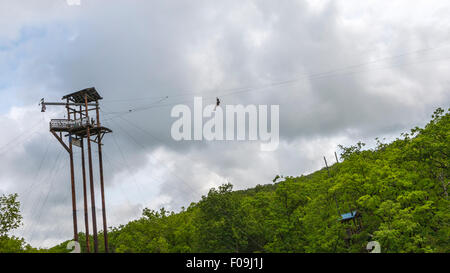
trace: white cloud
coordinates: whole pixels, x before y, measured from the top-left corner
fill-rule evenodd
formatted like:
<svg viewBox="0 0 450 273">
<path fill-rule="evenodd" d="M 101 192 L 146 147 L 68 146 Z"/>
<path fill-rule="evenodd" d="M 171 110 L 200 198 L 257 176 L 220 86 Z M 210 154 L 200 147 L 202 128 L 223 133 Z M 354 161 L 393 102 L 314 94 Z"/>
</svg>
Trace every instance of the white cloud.
<svg viewBox="0 0 450 273">
<path fill-rule="evenodd" d="M 435 107 L 449 105 L 450 18 L 448 1 L 329 1 L 198 1 L 116 1 L 84 0 L 80 6 L 68 6 L 63 0 L 1 1 L 0 9 L 0 36 L 0 128 L 9 128 L 0 135 L 0 192 L 19 192 L 26 226 L 17 232 L 36 246 L 50 246 L 71 236 L 71 210 L 66 153 L 48 131 L 48 119 L 65 116 L 50 107 L 44 117 L 36 104 L 43 96 L 49 101 L 58 101 L 64 94 L 95 85 L 105 99 L 102 103 L 105 124 L 115 131 L 105 138 L 105 178 L 109 225 L 122 224 L 140 215 L 143 207 L 158 209 L 163 206 L 175 210 L 199 199 L 209 188 L 231 181 L 237 190 L 270 182 L 276 174 L 296 175 L 313 171 L 323 166 L 323 155 L 333 163 L 337 144 L 349 145 L 359 140 L 370 142 L 376 136 L 393 136 L 415 125 L 424 125 Z M 258 143 L 242 142 L 175 142 L 170 137 L 170 104 L 193 102 L 193 92 L 214 98 L 219 95 L 223 104 L 280 104 L 280 148 L 274 153 L 260 153 Z M 139 128 L 107 113 L 149 106 L 168 94 L 168 99 L 155 108 L 122 116 L 136 123 Z M 229 89 L 254 86 L 297 78 L 295 83 L 231 94 Z M 78 210 L 82 209 L 82 193 L 79 168 L 76 172 Z M 83 230 L 83 219 L 80 211 L 77 224 Z M 99 229 L 102 220 L 98 212 Z M 98 209 L 100 196 L 96 195 Z M 98 170 L 94 169 L 97 183 Z"/>
</svg>

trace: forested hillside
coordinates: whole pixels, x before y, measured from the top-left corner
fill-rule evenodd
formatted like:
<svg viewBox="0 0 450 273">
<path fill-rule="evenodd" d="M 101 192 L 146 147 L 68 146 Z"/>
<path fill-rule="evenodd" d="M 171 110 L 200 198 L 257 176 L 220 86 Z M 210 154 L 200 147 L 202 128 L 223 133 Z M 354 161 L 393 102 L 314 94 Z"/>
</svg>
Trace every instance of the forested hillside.
<svg viewBox="0 0 450 273">
<path fill-rule="evenodd" d="M 376 149 L 363 150 L 364 144 L 360 143 L 350 147 L 341 147 L 341 162 L 330 166 L 329 173 L 326 168 L 306 176 L 277 178 L 274 183 L 242 191 L 232 191 L 232 185 L 228 184 L 212 190 L 199 201 L 177 213 L 144 209 L 142 217 L 123 226 L 112 228 L 109 235 L 111 252 L 367 252 L 366 246 L 369 241 L 379 241 L 382 252 L 450 252 L 450 203 L 448 196 L 450 181 L 449 163 L 450 147 L 450 113 L 438 108 L 425 128 L 414 128 L 389 144 L 378 141 Z M 47 251 L 53 252 L 66 251 L 64 243 Z M 355 212 L 348 221 L 343 221 L 341 214 Z M 84 237 L 81 233 L 80 242 L 84 248 Z M 260 181 L 263 185 L 269 181 Z"/>
</svg>

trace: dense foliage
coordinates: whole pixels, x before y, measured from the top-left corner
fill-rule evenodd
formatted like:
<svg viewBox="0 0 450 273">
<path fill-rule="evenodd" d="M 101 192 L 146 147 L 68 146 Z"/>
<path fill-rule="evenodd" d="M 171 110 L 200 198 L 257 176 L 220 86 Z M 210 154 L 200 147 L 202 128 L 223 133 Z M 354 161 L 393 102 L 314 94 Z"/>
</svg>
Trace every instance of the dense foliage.
<svg viewBox="0 0 450 273">
<path fill-rule="evenodd" d="M 366 248 L 368 241 L 379 241 L 382 252 L 450 252 L 450 203 L 448 199 L 450 142 L 450 113 L 438 108 L 425 128 L 415 128 L 389 144 L 378 141 L 377 148 L 363 150 L 364 144 L 360 143 L 350 147 L 341 147 L 341 162 L 306 176 L 294 177 L 275 177 L 274 183 L 243 191 L 232 191 L 232 185 L 228 184 L 210 190 L 207 196 L 178 213 L 145 209 L 141 218 L 110 230 L 110 247 L 112 252 L 367 252 Z M 341 221 L 341 214 L 357 211 L 357 217 L 349 221 Z M 48 251 L 66 251 L 64 243 Z M 81 233 L 80 243 L 84 249 L 84 237 Z"/>
<path fill-rule="evenodd" d="M 32 251 L 31 246 L 27 245 L 23 238 L 18 238 L 14 236 L 9 236 L 8 233 L 13 230 L 21 226 L 22 222 L 22 217 L 20 214 L 20 204 L 18 200 L 17 201 L 18 195 L 16 194 L 12 194 L 10 195 L 4 195 L 0 196 L 0 253 L 11 252 L 11 253 L 28 252 Z"/>
</svg>

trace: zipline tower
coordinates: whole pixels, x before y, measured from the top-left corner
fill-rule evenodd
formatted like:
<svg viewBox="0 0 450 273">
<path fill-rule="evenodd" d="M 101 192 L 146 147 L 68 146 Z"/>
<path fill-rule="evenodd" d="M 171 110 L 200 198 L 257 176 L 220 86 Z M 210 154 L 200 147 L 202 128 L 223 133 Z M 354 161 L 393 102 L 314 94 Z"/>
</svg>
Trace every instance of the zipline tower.
<svg viewBox="0 0 450 273">
<path fill-rule="evenodd" d="M 43 98 L 40 104 L 42 108 L 41 112 L 45 112 L 47 106 L 64 106 L 67 110 L 67 119 L 52 119 L 50 122 L 50 131 L 61 144 L 69 154 L 72 200 L 74 235 L 74 240 L 78 242 L 77 213 L 74 170 L 73 146 L 78 146 L 81 150 L 81 159 L 83 183 L 84 207 L 84 213 L 86 236 L 86 243 L 87 251 L 90 252 L 89 239 L 89 228 L 86 177 L 84 142 L 87 141 L 88 158 L 90 191 L 92 222 L 93 226 L 94 252 L 98 253 L 98 241 L 96 217 L 95 196 L 91 142 L 98 144 L 98 152 L 100 179 L 100 184 L 102 207 L 103 227 L 105 251 L 108 252 L 108 240 L 105 201 L 102 153 L 102 141 L 104 134 L 113 132 L 108 128 L 101 126 L 99 111 L 99 102 L 102 98 L 93 86 L 67 95 L 62 98 L 63 102 L 45 102 Z M 90 111 L 95 111 L 96 119 L 89 116 Z M 68 143 L 64 143 L 64 137 L 68 137 Z"/>
</svg>

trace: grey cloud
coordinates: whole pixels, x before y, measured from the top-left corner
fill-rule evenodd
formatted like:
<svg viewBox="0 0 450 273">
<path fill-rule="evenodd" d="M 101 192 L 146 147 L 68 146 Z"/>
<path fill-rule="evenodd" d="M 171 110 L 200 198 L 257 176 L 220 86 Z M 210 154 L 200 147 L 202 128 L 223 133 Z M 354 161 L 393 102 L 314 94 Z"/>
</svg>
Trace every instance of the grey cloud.
<svg viewBox="0 0 450 273">
<path fill-rule="evenodd" d="M 449 6 L 426 9 L 403 4 L 403 10 L 383 12 L 383 4 L 339 1 L 326 1 L 322 8 L 312 7 L 310 1 L 200 1 L 193 3 L 189 1 L 82 1 L 81 7 L 68 7 L 49 0 L 27 4 L 7 1 L 20 14 L 0 36 L 8 40 L 24 28 L 32 26 L 43 33 L 6 50 L 0 49 L 0 71 L 5 78 L 0 78 L 0 94 L 6 94 L 7 101 L 19 106 L 35 105 L 42 96 L 50 101 L 59 100 L 62 95 L 94 85 L 104 97 L 102 113 L 106 125 L 114 129 L 114 134 L 105 138 L 105 165 L 108 205 L 112 224 L 119 224 L 139 215 L 138 211 L 146 205 L 155 209 L 163 205 L 175 210 L 197 200 L 211 187 L 229 180 L 239 189 L 267 183 L 277 174 L 296 175 L 320 168 L 323 155 L 331 156 L 338 143 L 348 144 L 360 140 L 367 141 L 377 136 L 394 135 L 412 126 L 425 124 L 434 108 L 450 104 L 448 73 L 449 46 L 370 64 L 375 60 L 440 45 L 449 39 L 448 27 L 450 22 L 442 11 Z M 33 244 L 47 245 L 71 236 L 70 199 L 67 170 L 61 169 L 49 179 L 57 154 L 61 153 L 60 166 L 67 166 L 67 156 L 44 128 L 23 147 L 1 156 L 2 190 L 25 193 L 33 181 L 43 186 L 23 201 L 26 227 L 24 235 L 30 241 L 30 229 L 37 229 Z M 270 154 L 260 152 L 258 143 L 240 142 L 175 142 L 170 138 L 171 106 L 177 103 L 192 104 L 194 93 L 210 98 L 208 104 L 218 95 L 224 104 L 280 104 L 280 149 Z M 293 84 L 284 84 L 233 94 L 228 89 L 259 86 L 298 78 Z M 154 108 L 120 116 L 109 113 L 154 105 Z M 39 175 L 35 178 L 48 142 L 51 145 Z M 14 127 L 17 122 L 0 116 L 0 124 Z M 81 183 L 77 183 L 78 209 L 82 204 Z M 123 118 L 131 120 L 142 129 L 126 122 Z M 420 9 L 424 16 L 412 16 Z M 50 184 L 52 190 L 43 205 Z M 39 217 L 40 206 L 47 211 Z M 82 218 L 79 213 L 79 225 L 82 230 Z M 56 231 L 54 226 L 63 227 L 63 231 Z M 59 117 L 52 112 L 46 117 Z M 157 103 L 165 95 L 170 98 Z M 368 64 L 354 67 L 348 67 L 355 64 Z M 14 62 L 14 70 L 7 62 Z"/>
</svg>

